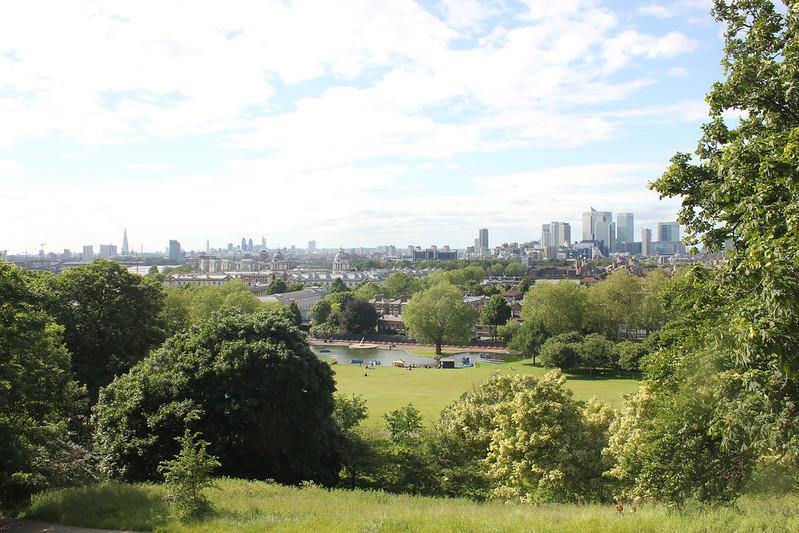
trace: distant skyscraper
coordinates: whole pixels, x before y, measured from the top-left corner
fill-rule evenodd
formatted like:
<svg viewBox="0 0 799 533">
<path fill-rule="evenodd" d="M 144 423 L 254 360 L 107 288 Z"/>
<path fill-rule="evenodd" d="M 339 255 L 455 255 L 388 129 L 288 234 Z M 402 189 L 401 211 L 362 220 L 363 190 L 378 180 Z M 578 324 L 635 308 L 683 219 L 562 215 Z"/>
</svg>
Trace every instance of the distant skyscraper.
<svg viewBox="0 0 799 533">
<path fill-rule="evenodd" d="M 594 227 L 593 216 L 596 211 L 592 207 L 589 212 L 584 212 L 582 216 L 582 241 L 589 241 L 594 240 L 594 233 L 593 235 Z"/>
<path fill-rule="evenodd" d="M 99 257 L 103 259 L 110 259 L 117 256 L 117 249 L 116 245 L 104 245 L 100 244 Z"/>
<path fill-rule="evenodd" d="M 652 239 L 652 233 L 651 229 L 647 228 L 642 228 L 641 247 L 641 252 L 643 256 L 650 256 L 652 251 L 652 245 L 651 247 Z"/>
<path fill-rule="evenodd" d="M 206 251 L 207 253 L 210 252 L 210 241 L 208 240 L 206 240 Z"/>
<path fill-rule="evenodd" d="M 569 223 L 554 221 L 549 225 L 552 239 L 552 246 L 558 247 L 569 246 L 571 242 L 571 228 Z"/>
<path fill-rule="evenodd" d="M 680 230 L 678 222 L 659 222 L 657 226 L 657 240 L 661 242 L 676 242 L 680 241 Z"/>
<path fill-rule="evenodd" d="M 93 261 L 94 259 L 94 254 L 93 245 L 87 245 L 83 246 L 83 262 L 88 263 Z"/>
<path fill-rule="evenodd" d="M 488 229 L 482 227 L 479 231 L 479 243 L 481 250 L 489 250 L 489 236 Z"/>
<path fill-rule="evenodd" d="M 308 244 L 307 248 L 309 253 L 314 253 L 316 250 L 316 241 L 314 240 L 310 240 L 309 242 L 308 240 Z"/>
<path fill-rule="evenodd" d="M 604 222 L 611 224 L 612 222 L 612 212 L 606 211 L 597 211 L 592 207 L 589 212 L 583 212 L 583 226 L 582 230 L 583 240 L 605 240 L 597 236 L 600 233 L 606 233 L 607 227 L 603 226 L 603 230 L 600 232 L 597 231 L 597 224 Z M 615 242 L 615 231 L 614 229 L 613 237 Z M 615 228 L 615 224 L 611 225 Z"/>
<path fill-rule="evenodd" d="M 634 242 L 634 213 L 617 213 L 617 234 L 616 239 L 617 241 L 626 243 L 630 242 Z"/>
<path fill-rule="evenodd" d="M 241 240 L 240 250 L 243 252 L 247 250 L 247 242 L 246 238 L 243 237 Z"/>
<path fill-rule="evenodd" d="M 266 240 L 264 236 L 261 237 L 261 242 L 262 250 L 264 250 L 267 248 L 266 244 Z"/>
<path fill-rule="evenodd" d="M 608 254 L 615 252 L 615 222 L 604 220 L 596 222 L 594 233 L 594 240 L 602 242 L 603 253 Z"/>
<path fill-rule="evenodd" d="M 126 228 L 124 228 L 123 235 L 123 239 L 121 253 L 124 257 L 125 256 L 129 255 L 129 251 L 128 238 Z"/>
<path fill-rule="evenodd" d="M 248 241 L 248 248 L 247 248 L 250 252 L 254 251 L 254 244 L 252 239 L 251 237 Z"/>
<path fill-rule="evenodd" d="M 170 240 L 169 242 L 168 257 L 171 262 L 181 263 L 183 258 L 182 256 L 182 252 L 180 243 L 176 240 Z"/>
<path fill-rule="evenodd" d="M 553 241 L 551 228 L 550 224 L 542 224 L 541 240 L 541 244 L 542 248 L 553 246 Z"/>
</svg>

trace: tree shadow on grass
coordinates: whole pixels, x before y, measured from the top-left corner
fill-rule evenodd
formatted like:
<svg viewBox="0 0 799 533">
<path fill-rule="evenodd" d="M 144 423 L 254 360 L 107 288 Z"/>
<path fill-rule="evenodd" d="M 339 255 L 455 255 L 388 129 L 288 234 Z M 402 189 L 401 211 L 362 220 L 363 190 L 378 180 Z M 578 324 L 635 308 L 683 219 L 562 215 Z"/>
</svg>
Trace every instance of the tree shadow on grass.
<svg viewBox="0 0 799 533">
<path fill-rule="evenodd" d="M 625 380 L 631 380 L 636 379 L 631 374 L 613 373 L 594 373 L 594 374 L 578 372 L 579 373 L 564 373 L 569 381 L 604 381 L 624 379 Z"/>
<path fill-rule="evenodd" d="M 588 370 L 572 370 L 574 371 L 563 372 L 568 380 L 581 381 L 600 381 L 624 379 L 629 380 L 641 380 L 640 374 L 634 374 L 626 372 L 608 371 L 596 371 L 592 373 Z M 534 368 L 539 368 L 545 370 L 550 370 L 538 364 L 533 364 L 531 360 L 527 360 L 519 365 Z"/>
<path fill-rule="evenodd" d="M 44 492 L 34 497 L 25 517 L 74 526 L 106 529 L 151 530 L 167 521 L 168 511 L 166 504 L 161 500 L 161 492 L 152 486 L 115 483 L 105 483 L 82 487 Z"/>
</svg>

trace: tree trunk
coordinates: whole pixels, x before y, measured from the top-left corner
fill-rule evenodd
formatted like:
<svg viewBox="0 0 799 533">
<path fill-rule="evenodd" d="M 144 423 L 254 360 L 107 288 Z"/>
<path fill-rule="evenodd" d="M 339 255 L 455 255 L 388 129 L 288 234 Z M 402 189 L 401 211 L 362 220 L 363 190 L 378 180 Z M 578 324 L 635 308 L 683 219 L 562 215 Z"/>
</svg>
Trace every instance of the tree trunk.
<svg viewBox="0 0 799 533">
<path fill-rule="evenodd" d="M 440 340 L 436 340 L 436 348 L 435 352 L 436 356 L 441 356 L 442 354 L 442 341 Z"/>
</svg>

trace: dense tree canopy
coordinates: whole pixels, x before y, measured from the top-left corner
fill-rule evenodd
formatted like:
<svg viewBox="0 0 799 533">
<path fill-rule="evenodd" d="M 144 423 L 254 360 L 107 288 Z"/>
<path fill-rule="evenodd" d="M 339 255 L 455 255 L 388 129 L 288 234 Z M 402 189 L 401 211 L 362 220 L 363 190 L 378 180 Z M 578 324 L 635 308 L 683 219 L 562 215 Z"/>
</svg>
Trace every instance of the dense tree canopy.
<svg viewBox="0 0 799 533">
<path fill-rule="evenodd" d="M 346 305 L 343 312 L 342 323 L 347 332 L 354 333 L 363 333 L 374 332 L 377 326 L 378 316 L 374 306 L 367 301 L 357 300 L 351 300 Z"/>
<path fill-rule="evenodd" d="M 530 319 L 519 325 L 513 333 L 508 345 L 509 351 L 514 355 L 532 359 L 534 365 L 537 356 L 542 346 L 549 336 L 541 321 L 534 319 Z"/>
<path fill-rule="evenodd" d="M 405 295 L 411 295 L 419 290 L 419 281 L 409 274 L 402 272 L 392 273 L 383 283 L 382 288 L 383 294 L 388 297 L 393 298 Z"/>
<path fill-rule="evenodd" d="M 157 478 L 157 464 L 178 452 L 174 438 L 184 433 L 186 423 L 192 431 L 201 431 L 204 439 L 210 441 L 209 451 L 221 461 L 220 474 L 247 478 L 274 479 L 288 484 L 310 479 L 322 483 L 334 483 L 338 473 L 336 440 L 338 432 L 332 417 L 334 383 L 331 369 L 309 350 L 286 308 L 279 307 L 253 314 L 231 313 L 215 315 L 184 333 L 179 333 L 104 390 L 95 411 L 95 449 L 104 472 L 111 477 L 128 480 L 149 480 Z M 187 423 L 186 418 L 191 413 L 199 414 Z"/>
<path fill-rule="evenodd" d="M 711 270 L 697 265 L 670 290 L 670 305 L 679 311 L 661 333 L 664 349 L 644 358 L 649 380 L 619 423 L 617 444 L 612 447 L 618 464 L 613 472 L 633 494 L 675 501 L 691 498 L 714 501 L 732 499 L 740 492 L 757 459 L 796 465 L 799 449 L 799 329 L 799 179 L 799 14 L 796 2 L 786 2 L 779 8 L 768 0 L 716 0 L 713 14 L 725 27 L 724 79 L 714 85 L 707 97 L 711 112 L 694 156 L 678 153 L 663 176 L 652 185 L 663 197 L 681 197 L 682 206 L 677 220 L 687 228 L 690 242 L 700 242 L 710 251 L 728 248 L 727 261 Z M 629 446 L 622 443 L 627 436 L 636 438 Z"/>
<path fill-rule="evenodd" d="M 162 314 L 167 332 L 170 335 L 182 330 L 205 319 L 215 312 L 235 309 L 251 313 L 263 308 L 265 304 L 261 303 L 253 294 L 244 282 L 240 280 L 231 280 L 220 286 L 211 286 L 191 285 L 166 289 L 164 307 Z"/>
<path fill-rule="evenodd" d="M 332 311 L 332 307 L 330 301 L 326 299 L 322 299 L 315 303 L 311 309 L 312 324 L 317 325 L 324 324 L 328 319 Z"/>
<path fill-rule="evenodd" d="M 565 378 L 557 372 L 552 372 L 539 379 L 528 375 L 494 375 L 445 410 L 438 425 L 440 431 L 451 438 L 463 455 L 484 466 L 494 497 L 507 500 L 540 501 L 578 501 L 605 500 L 608 496 L 601 475 L 606 464 L 600 454 L 608 439 L 608 428 L 612 419 L 612 410 L 595 399 L 584 406 L 572 399 L 571 392 L 564 388 Z"/>
<path fill-rule="evenodd" d="M 24 273 L 19 268 L 0 262 L 0 510 L 8 509 L 34 491 L 63 482 L 78 458 L 68 436 L 68 420 L 79 412 L 81 392 L 70 371 L 70 356 L 63 342 L 62 335 L 63 330 L 39 304 L 25 281 Z"/>
<path fill-rule="evenodd" d="M 570 332 L 548 338 L 543 344 L 539 353 L 540 361 L 543 366 L 549 368 L 557 368 L 564 371 L 571 370 L 577 368 L 581 362 L 580 355 L 580 346 L 583 340 L 581 335 L 576 332 Z"/>
<path fill-rule="evenodd" d="M 534 285 L 525 295 L 522 311 L 522 319 L 527 320 L 534 320 L 539 321 L 549 333 L 555 335 L 572 331 L 582 331 L 585 326 L 587 311 L 587 288 L 569 282 L 557 283 L 545 283 L 541 282 Z"/>
<path fill-rule="evenodd" d="M 78 381 L 86 385 L 92 402 L 96 401 L 99 389 L 127 370 L 163 341 L 165 334 L 161 312 L 164 304 L 163 291 L 159 282 L 149 277 L 129 273 L 124 266 L 112 261 L 97 260 L 88 265 L 70 269 L 58 275 L 43 278 L 43 290 L 48 309 L 58 322 L 64 326 L 64 338 L 72 357 L 72 367 Z"/>
<path fill-rule="evenodd" d="M 403 315 L 405 323 L 411 336 L 421 341 L 432 342 L 436 345 L 436 354 L 441 356 L 441 348 L 444 341 L 457 342 L 464 342 L 472 338 L 475 318 L 475 311 L 467 304 L 463 302 L 463 298 L 459 289 L 447 281 L 443 281 L 415 295 L 408 304 Z"/>
<path fill-rule="evenodd" d="M 485 303 L 480 313 L 480 320 L 483 325 L 490 325 L 492 328 L 492 336 L 496 336 L 496 330 L 497 326 L 505 324 L 510 318 L 512 313 L 509 305 L 505 299 L 499 295 L 492 295 Z"/>
</svg>

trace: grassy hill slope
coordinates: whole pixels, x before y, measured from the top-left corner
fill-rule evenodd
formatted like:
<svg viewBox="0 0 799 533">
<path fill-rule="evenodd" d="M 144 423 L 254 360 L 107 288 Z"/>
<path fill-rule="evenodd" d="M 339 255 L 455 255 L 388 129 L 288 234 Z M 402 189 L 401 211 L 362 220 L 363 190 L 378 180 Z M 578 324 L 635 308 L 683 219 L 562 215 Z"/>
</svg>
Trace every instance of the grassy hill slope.
<svg viewBox="0 0 799 533">
<path fill-rule="evenodd" d="M 27 514 L 29 518 L 58 522 L 76 526 L 178 532 L 216 532 L 225 531 L 248 532 L 272 531 L 287 532 L 481 532 L 646 532 L 650 531 L 711 532 L 778 532 L 799 531 L 799 497 L 743 498 L 736 506 L 716 508 L 693 508 L 679 512 L 659 506 L 642 506 L 634 513 L 617 514 L 610 505 L 549 505 L 541 506 L 495 503 L 481 504 L 464 500 L 391 495 L 378 492 L 328 490 L 316 487 L 292 488 L 261 482 L 226 479 L 219 481 L 217 488 L 208 492 L 215 509 L 212 515 L 203 520 L 187 524 L 180 524 L 167 518 L 167 510 L 161 499 L 165 490 L 159 485 L 105 485 L 49 492 L 37 496 Z"/>
</svg>

